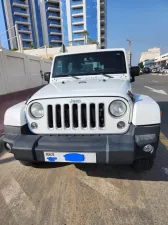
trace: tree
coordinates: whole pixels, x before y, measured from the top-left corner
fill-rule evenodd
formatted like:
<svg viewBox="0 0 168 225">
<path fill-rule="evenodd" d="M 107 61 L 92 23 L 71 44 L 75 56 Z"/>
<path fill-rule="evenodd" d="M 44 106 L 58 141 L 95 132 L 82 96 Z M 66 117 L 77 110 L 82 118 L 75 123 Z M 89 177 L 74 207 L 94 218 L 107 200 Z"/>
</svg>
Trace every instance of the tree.
<svg viewBox="0 0 168 225">
<path fill-rule="evenodd" d="M 141 68 L 139 69 L 142 69 L 144 68 L 143 62 L 141 62 L 137 65 Z"/>
<path fill-rule="evenodd" d="M 99 45 L 99 41 L 98 43 L 97 41 L 90 38 L 88 38 L 88 43 L 91 44 L 95 44 Z"/>
<path fill-rule="evenodd" d="M 33 42 L 31 42 L 30 47 L 31 49 L 32 47 L 32 49 L 36 47 L 34 46 Z"/>
<path fill-rule="evenodd" d="M 89 34 L 87 30 L 85 30 L 83 31 L 84 39 L 84 44 L 88 43 L 87 42 L 87 37 Z"/>
</svg>

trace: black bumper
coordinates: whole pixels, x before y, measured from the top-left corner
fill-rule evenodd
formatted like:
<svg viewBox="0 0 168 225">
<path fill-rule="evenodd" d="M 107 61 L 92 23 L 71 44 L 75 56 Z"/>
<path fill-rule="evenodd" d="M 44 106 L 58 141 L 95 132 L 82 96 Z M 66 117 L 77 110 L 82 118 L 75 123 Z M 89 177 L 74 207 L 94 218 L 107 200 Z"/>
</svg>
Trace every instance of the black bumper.
<svg viewBox="0 0 168 225">
<path fill-rule="evenodd" d="M 103 135 L 59 135 L 61 136 L 56 135 L 48 136 L 47 135 L 41 136 L 40 135 L 6 134 L 3 139 L 4 143 L 10 143 L 12 147 L 11 153 L 13 153 L 15 158 L 19 160 L 37 161 L 41 162 L 45 161 L 44 156 L 44 152 L 82 152 L 87 153 L 91 152 L 96 153 L 96 159 L 97 163 L 124 164 L 131 164 L 134 160 L 142 158 L 152 157 L 156 157 L 156 151 L 158 147 L 160 130 L 160 125 L 146 126 L 142 126 L 136 127 L 131 125 L 129 130 L 126 134 L 118 135 L 113 135 L 109 134 Z M 152 153 L 148 153 L 143 151 L 144 145 L 150 144 L 154 147 L 154 151 Z M 147 139 L 142 137 L 142 135 L 148 135 L 149 133 L 153 138 Z"/>
</svg>

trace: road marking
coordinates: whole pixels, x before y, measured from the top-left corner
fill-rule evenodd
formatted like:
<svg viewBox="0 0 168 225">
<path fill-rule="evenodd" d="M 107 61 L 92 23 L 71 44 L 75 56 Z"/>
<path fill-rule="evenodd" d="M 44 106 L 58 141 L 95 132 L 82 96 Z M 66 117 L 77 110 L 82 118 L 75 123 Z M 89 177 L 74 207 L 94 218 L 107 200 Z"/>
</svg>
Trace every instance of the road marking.
<svg viewBox="0 0 168 225">
<path fill-rule="evenodd" d="M 152 80 L 152 82 L 157 83 L 158 83 L 158 81 Z"/>
<path fill-rule="evenodd" d="M 166 148 L 168 151 L 168 140 L 162 132 L 160 134 L 160 140 L 162 143 Z"/>
<path fill-rule="evenodd" d="M 160 93 L 158 94 L 168 95 L 165 91 L 161 90 L 157 90 L 147 86 L 144 86 L 144 87 L 149 89 L 153 92 Z"/>
<path fill-rule="evenodd" d="M 91 188 L 96 191 L 102 195 L 107 199 L 111 200 L 113 203 L 114 204 L 121 208 L 135 207 L 135 206 L 141 209 L 145 209 L 145 204 L 143 198 L 141 194 L 137 194 L 137 199 L 134 201 L 131 199 L 128 193 L 127 181 L 125 180 L 122 181 L 126 184 L 126 187 L 124 191 L 107 181 L 103 178 L 95 177 L 91 177 L 86 175 L 85 172 L 79 171 L 77 171 L 76 175 L 79 180 L 87 185 Z"/>
<path fill-rule="evenodd" d="M 32 213 L 35 212 L 35 207 L 31 201 L 29 199 L 18 183 L 12 178 L 8 185 L 9 186 L 7 186 L 1 190 L 1 192 L 7 205 L 11 211 L 14 217 L 18 224 L 22 224 L 24 221 L 24 224 L 33 224 L 31 219 L 32 217 Z"/>
</svg>

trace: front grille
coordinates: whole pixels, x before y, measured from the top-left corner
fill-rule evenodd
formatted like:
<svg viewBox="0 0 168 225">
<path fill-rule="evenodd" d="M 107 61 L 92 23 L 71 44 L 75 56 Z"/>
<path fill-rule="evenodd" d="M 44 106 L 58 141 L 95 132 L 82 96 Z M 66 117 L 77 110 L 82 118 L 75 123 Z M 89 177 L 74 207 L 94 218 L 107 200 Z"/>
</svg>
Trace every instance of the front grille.
<svg viewBox="0 0 168 225">
<path fill-rule="evenodd" d="M 82 103 L 84 104 L 70 104 L 72 105 L 66 104 L 48 105 L 47 108 L 48 117 L 47 119 L 49 128 L 64 129 L 71 129 L 69 128 L 78 129 L 93 129 L 98 128 L 100 129 L 105 127 L 105 107 L 104 103 L 94 104 L 96 103 L 86 104 Z"/>
</svg>

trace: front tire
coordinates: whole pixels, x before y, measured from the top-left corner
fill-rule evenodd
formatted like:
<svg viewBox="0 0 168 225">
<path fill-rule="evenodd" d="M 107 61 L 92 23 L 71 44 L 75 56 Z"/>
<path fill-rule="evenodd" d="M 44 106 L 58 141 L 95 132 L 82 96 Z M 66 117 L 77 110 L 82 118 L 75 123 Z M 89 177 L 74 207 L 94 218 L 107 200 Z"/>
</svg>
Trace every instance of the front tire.
<svg viewBox="0 0 168 225">
<path fill-rule="evenodd" d="M 152 157 L 148 158 L 139 159 L 135 161 L 134 161 L 133 165 L 133 169 L 137 172 L 141 172 L 149 170 L 151 170 L 153 166 L 154 162 L 154 158 Z"/>
<path fill-rule="evenodd" d="M 27 161 L 19 160 L 20 163 L 25 166 L 32 166 L 32 162 L 31 161 Z"/>
</svg>

